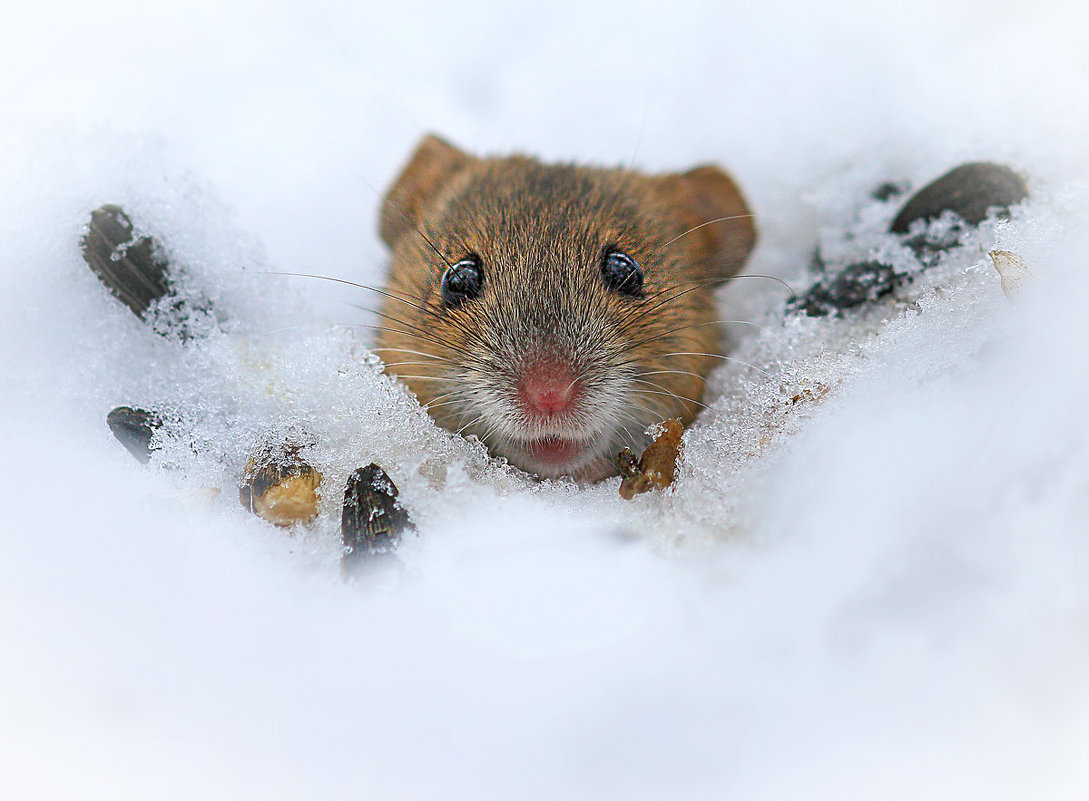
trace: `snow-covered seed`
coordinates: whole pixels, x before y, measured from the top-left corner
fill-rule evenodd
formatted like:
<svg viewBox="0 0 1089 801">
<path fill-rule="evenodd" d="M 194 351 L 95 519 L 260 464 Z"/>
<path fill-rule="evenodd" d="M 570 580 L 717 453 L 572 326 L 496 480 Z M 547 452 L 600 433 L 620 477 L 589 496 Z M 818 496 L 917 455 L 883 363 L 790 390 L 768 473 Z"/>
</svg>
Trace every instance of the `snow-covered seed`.
<svg viewBox="0 0 1089 801">
<path fill-rule="evenodd" d="M 342 540 L 345 550 L 342 559 L 342 571 L 347 578 L 356 567 L 372 557 L 391 551 L 397 546 L 403 533 L 416 529 L 407 511 L 397 499 L 398 489 L 379 465 L 372 463 L 354 471 L 347 482 L 343 500 L 341 530 Z"/>
<path fill-rule="evenodd" d="M 907 234 L 914 223 L 920 220 L 929 223 L 949 210 L 970 226 L 977 226 L 993 213 L 1002 218 L 1009 218 L 1011 207 L 1028 198 L 1028 188 L 1025 178 L 1006 166 L 985 162 L 976 162 L 960 165 L 922 188 L 907 201 L 890 225 L 890 233 Z M 961 240 L 961 232 L 954 228 L 940 237 L 928 237 L 925 232 L 912 237 L 905 242 L 925 265 L 931 266 L 943 252 L 958 245 Z"/>
<path fill-rule="evenodd" d="M 107 414 L 106 423 L 117 440 L 141 463 L 148 464 L 154 450 L 153 441 L 154 433 L 163 425 L 163 420 L 157 413 L 137 408 L 122 406 L 114 409 Z"/>
<path fill-rule="evenodd" d="M 1031 278 L 1031 271 L 1023 258 L 1009 251 L 1001 250 L 989 251 L 989 256 L 1000 276 L 1002 291 L 1010 302 L 1017 302 L 1025 286 Z"/>
<path fill-rule="evenodd" d="M 630 449 L 625 448 L 617 455 L 622 477 L 619 492 L 624 499 L 631 500 L 635 495 L 655 489 L 663 489 L 671 485 L 674 480 L 677 463 L 683 451 L 683 425 L 679 419 L 669 419 L 660 424 L 660 432 L 637 461 Z"/>
<path fill-rule="evenodd" d="M 81 242 L 81 249 L 85 262 L 105 286 L 137 316 L 144 320 L 151 305 L 170 293 L 169 264 L 161 255 L 162 251 L 150 237 L 137 237 L 133 223 L 119 206 L 107 204 L 94 211 Z"/>
<path fill-rule="evenodd" d="M 289 440 L 276 447 L 261 445 L 246 464 L 239 490 L 239 498 L 242 505 L 266 521 L 284 527 L 309 523 L 317 517 L 322 474 L 306 462 L 301 455 L 302 446 Z"/>
<path fill-rule="evenodd" d="M 162 246 L 150 236 L 138 236 L 131 220 L 119 206 L 107 204 L 93 212 L 81 242 L 81 249 L 85 262 L 110 292 L 158 334 L 165 337 L 176 337 L 184 342 L 200 335 L 206 329 L 209 316 L 220 324 L 224 318 L 207 297 L 178 295 L 175 284 L 185 271 L 168 259 Z M 202 318 L 202 324 L 194 325 L 195 315 Z"/>
<path fill-rule="evenodd" d="M 803 310 L 808 316 L 825 316 L 873 302 L 891 293 L 895 288 L 908 279 L 907 275 L 897 272 L 889 265 L 874 260 L 850 265 L 837 273 L 825 275 L 804 294 L 791 299 L 789 308 Z"/>
</svg>

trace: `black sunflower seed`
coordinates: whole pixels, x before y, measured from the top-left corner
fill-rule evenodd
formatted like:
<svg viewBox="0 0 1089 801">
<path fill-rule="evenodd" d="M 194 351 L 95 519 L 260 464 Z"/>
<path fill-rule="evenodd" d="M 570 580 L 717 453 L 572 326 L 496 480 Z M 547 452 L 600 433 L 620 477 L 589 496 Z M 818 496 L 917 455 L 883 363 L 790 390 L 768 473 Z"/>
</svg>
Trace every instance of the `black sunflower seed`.
<svg viewBox="0 0 1089 801">
<path fill-rule="evenodd" d="M 347 578 L 355 568 L 374 556 L 392 551 L 399 543 L 403 533 L 416 529 L 407 511 L 397 500 L 398 489 L 382 468 L 374 463 L 353 472 L 346 485 L 342 510 L 341 533 L 345 551 L 341 561 L 344 574 Z"/>
<path fill-rule="evenodd" d="M 154 434 L 163 424 L 163 420 L 157 413 L 137 408 L 122 406 L 114 409 L 107 414 L 106 423 L 117 440 L 141 463 L 148 464 L 154 449 L 152 442 Z"/>
<path fill-rule="evenodd" d="M 144 320 L 150 306 L 171 292 L 168 261 L 161 255 L 162 251 L 150 237 L 137 237 L 132 222 L 120 207 L 108 204 L 94 211 L 81 242 L 82 253 L 86 263 L 105 286 L 140 318 Z"/>
<path fill-rule="evenodd" d="M 207 297 L 185 297 L 178 292 L 177 281 L 185 272 L 168 259 L 161 245 L 150 236 L 138 236 L 130 218 L 119 206 L 107 204 L 93 212 L 81 242 L 81 249 L 85 262 L 109 291 L 158 334 L 165 337 L 176 337 L 185 342 L 206 332 L 209 325 L 217 326 L 226 319 Z M 160 303 L 165 297 L 169 302 Z"/>
</svg>

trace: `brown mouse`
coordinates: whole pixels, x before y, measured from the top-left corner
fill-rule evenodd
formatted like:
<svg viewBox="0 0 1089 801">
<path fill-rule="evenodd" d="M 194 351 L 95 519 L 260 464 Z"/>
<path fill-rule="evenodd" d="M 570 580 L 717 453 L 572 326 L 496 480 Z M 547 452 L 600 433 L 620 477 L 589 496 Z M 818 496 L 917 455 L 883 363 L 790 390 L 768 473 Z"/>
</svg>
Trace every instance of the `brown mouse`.
<svg viewBox="0 0 1089 801">
<path fill-rule="evenodd" d="M 690 422 L 699 407 L 707 374 L 720 360 L 723 348 L 712 291 L 742 268 L 756 241 L 752 215 L 734 181 L 716 165 L 703 165 L 682 173 L 651 175 L 629 169 L 547 164 L 523 155 L 477 158 L 432 135 L 424 138 L 384 198 L 379 232 L 393 253 L 376 348 L 390 372 L 400 376 L 441 426 L 480 438 L 494 455 L 541 477 L 569 476 L 590 481 L 617 473 L 615 455 L 622 447 L 646 444 L 644 429 L 666 417 Z"/>
</svg>

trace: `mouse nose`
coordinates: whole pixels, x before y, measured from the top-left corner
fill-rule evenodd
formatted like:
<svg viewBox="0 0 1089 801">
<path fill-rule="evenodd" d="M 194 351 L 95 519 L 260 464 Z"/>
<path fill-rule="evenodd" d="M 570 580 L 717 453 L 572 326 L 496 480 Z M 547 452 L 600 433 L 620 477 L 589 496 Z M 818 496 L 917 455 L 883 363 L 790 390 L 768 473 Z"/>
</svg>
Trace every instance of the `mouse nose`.
<svg viewBox="0 0 1089 801">
<path fill-rule="evenodd" d="M 578 392 L 577 386 L 578 378 L 573 368 L 563 361 L 552 358 L 543 358 L 535 361 L 523 370 L 518 383 L 519 396 L 530 412 L 546 416 L 554 415 L 562 412 L 572 404 Z"/>
</svg>

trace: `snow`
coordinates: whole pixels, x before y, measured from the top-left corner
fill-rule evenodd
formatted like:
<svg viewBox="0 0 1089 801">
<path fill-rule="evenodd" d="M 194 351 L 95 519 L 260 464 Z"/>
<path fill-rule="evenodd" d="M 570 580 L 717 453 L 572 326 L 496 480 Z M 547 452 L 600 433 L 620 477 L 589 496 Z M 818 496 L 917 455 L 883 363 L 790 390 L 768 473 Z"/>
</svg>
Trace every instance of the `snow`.
<svg viewBox="0 0 1089 801">
<path fill-rule="evenodd" d="M 1088 777 L 1089 457 L 1087 318 L 1089 59 L 1081 41 L 1085 13 L 1065 3 L 754 4 L 365 5 L 231 0 L 166 6 L 42 2 L 8 12 L 0 34 L 0 376 L 0 643 L 0 795 L 11 798 L 1082 798 Z M 812 250 L 912 267 L 907 251 L 883 233 L 899 205 L 868 194 L 887 180 L 920 186 L 968 159 L 1007 163 L 1029 176 L 1031 197 L 1008 221 L 985 225 L 889 299 L 840 319 L 785 315 L 786 290 L 768 279 L 738 280 L 721 299 L 738 347 L 711 379 L 711 407 L 690 430 L 675 490 L 620 500 L 615 484 L 535 483 L 432 424 L 405 390 L 381 376 L 366 348 L 374 298 L 339 284 L 273 274 L 293 271 L 379 284 L 386 256 L 375 232 L 377 196 L 423 133 L 434 129 L 467 148 L 667 170 L 718 160 L 736 176 L 755 207 L 762 240 L 748 270 L 804 289 Z M 189 346 L 157 337 L 101 288 L 79 258 L 80 225 L 101 203 L 118 202 L 187 269 L 186 290 L 224 312 Z M 259 521 L 237 502 L 237 479 L 253 447 L 289 433 L 314 439 L 308 453 L 329 487 L 314 528 L 290 534 Z M 391 560 L 349 585 L 339 579 L 339 494 L 351 471 L 374 460 L 388 471 L 419 528 Z M 171 418 L 150 469 L 139 465 L 109 434 L 104 415 L 121 403 L 161 409 Z M 1024 258 L 1032 275 L 1011 304 L 986 253 L 997 248 Z"/>
</svg>

